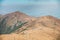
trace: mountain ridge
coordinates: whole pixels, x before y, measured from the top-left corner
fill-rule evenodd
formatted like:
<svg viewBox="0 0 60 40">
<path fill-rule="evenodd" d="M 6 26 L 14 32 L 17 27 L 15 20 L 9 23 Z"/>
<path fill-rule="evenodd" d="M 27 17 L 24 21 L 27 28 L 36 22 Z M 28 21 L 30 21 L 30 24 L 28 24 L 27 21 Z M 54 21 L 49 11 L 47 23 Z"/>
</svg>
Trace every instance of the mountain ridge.
<svg viewBox="0 0 60 40">
<path fill-rule="evenodd" d="M 14 29 L 15 31 L 12 31 L 12 33 L 8 33 L 4 35 L 4 34 L 1 34 L 1 36 L 0 37 L 2 37 L 2 40 L 5 40 L 6 39 L 6 40 L 14 40 L 15 38 L 16 40 L 60 40 L 60 19 L 57 18 L 49 15 L 48 16 L 42 16 L 42 17 L 31 17 L 31 16 L 26 15 L 26 14 L 17 11 L 17 12 L 13 12 L 13 13 L 5 15 L 1 18 L 1 20 L 0 20 L 0 30 L 1 32 L 3 31 L 5 32 L 6 31 L 6 29 L 9 29 L 9 30 L 7 30 L 7 32 L 8 32 Z M 5 29 L 1 31 L 1 27 L 2 29 Z M 14 28 L 17 28 L 17 29 L 14 29 Z M 26 23 L 25 23 L 26 22 Z M 5 31 L 4 31 L 5 30 Z M 9 37 L 8 36 L 9 36 Z M 7 37 L 8 37 L 8 38 Z"/>
</svg>

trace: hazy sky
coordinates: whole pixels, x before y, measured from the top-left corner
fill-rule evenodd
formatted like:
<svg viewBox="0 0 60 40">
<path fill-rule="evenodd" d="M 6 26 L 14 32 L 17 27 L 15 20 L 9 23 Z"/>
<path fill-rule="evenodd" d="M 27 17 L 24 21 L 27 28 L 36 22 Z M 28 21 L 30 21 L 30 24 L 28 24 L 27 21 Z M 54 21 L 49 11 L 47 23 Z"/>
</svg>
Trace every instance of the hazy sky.
<svg viewBox="0 0 60 40">
<path fill-rule="evenodd" d="M 49 15 L 55 16 L 60 18 L 60 2 L 59 4 L 60 1 L 58 0 L 0 0 L 0 14 L 5 14 L 16 11 L 20 11 L 32 16 L 38 16 L 36 17 L 40 16 Z"/>
</svg>

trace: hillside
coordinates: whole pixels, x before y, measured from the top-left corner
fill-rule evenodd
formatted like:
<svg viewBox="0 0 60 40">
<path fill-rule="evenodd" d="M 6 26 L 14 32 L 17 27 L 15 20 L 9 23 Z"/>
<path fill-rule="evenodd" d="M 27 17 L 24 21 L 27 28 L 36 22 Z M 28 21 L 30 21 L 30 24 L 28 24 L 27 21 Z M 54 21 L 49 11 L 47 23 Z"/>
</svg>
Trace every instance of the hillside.
<svg viewBox="0 0 60 40">
<path fill-rule="evenodd" d="M 60 19 L 57 18 L 52 16 L 42 16 L 42 17 L 37 17 L 36 19 L 35 17 L 31 17 L 31 16 L 26 15 L 26 14 L 17 11 L 17 12 L 14 12 L 9 14 L 7 14 L 2 17 L 2 20 L 0 20 L 0 31 L 1 31 L 0 33 L 2 34 L 0 35 L 0 38 L 1 40 L 60 40 Z M 13 30 L 14 28 L 15 30 Z M 11 32 L 11 30 L 13 31 Z M 2 22 L 3 22 L 3 23 Z M 2 23 L 2 24 L 1 24 Z M 2 28 L 2 29 L 1 29 Z M 16 28 L 16 29 L 15 29 Z M 1 30 L 2 30 L 2 31 Z M 2 33 L 1 33 L 2 32 Z"/>
</svg>

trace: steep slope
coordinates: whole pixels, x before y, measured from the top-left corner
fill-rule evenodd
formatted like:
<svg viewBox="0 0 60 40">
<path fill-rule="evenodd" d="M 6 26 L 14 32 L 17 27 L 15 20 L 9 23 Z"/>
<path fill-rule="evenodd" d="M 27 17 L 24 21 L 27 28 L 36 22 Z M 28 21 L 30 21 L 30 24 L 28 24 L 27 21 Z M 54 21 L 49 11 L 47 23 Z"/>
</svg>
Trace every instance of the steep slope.
<svg viewBox="0 0 60 40">
<path fill-rule="evenodd" d="M 60 40 L 60 27 L 59 23 L 60 25 L 60 20 L 52 16 L 45 16 L 37 18 L 34 22 L 32 22 L 31 26 L 28 27 L 31 27 L 27 30 L 22 32 L 22 35 L 23 33 L 26 37 L 27 35 L 27 40 Z"/>
<path fill-rule="evenodd" d="M 33 28 L 38 27 L 42 27 L 40 26 L 45 27 L 46 27 L 58 30 L 59 32 L 60 30 L 60 20 L 55 17 L 51 16 L 42 16 L 44 17 L 39 17 L 37 18 L 33 21 L 32 22 L 30 26 L 31 27 L 35 27 Z"/>
<path fill-rule="evenodd" d="M 38 18 L 37 22 L 36 20 L 37 23 L 35 24 L 38 24 L 42 26 L 47 27 L 60 31 L 60 20 L 55 17 L 51 16 L 46 16 Z"/>
<path fill-rule="evenodd" d="M 4 16 L 0 14 L 0 18 L 2 18 Z"/>
<path fill-rule="evenodd" d="M 51 16 L 43 16 L 45 17 L 40 17 L 36 19 L 33 21 L 32 22 L 30 25 L 29 24 L 27 30 L 25 30 L 23 31 L 18 34 L 12 33 L 14 34 L 1 35 L 2 40 L 9 40 L 7 39 L 12 40 L 60 40 L 60 24 L 59 26 L 60 22 L 59 19 L 56 18 Z M 56 24 L 55 25 L 55 23 L 56 23 Z M 8 36 L 9 36 L 9 37 L 8 38 Z"/>
<path fill-rule="evenodd" d="M 20 21 L 25 22 L 27 21 L 27 22 L 31 20 L 31 17 L 23 13 L 17 11 L 12 13 L 11 13 L 4 16 L 5 17 L 7 17 L 7 24 L 10 25 L 14 25 L 12 24 L 16 23 Z"/>
<path fill-rule="evenodd" d="M 32 18 L 34 17 L 31 17 L 23 13 L 17 11 L 9 14 L 4 15 L 1 20 L 0 23 L 0 32 L 2 32 L 4 33 L 9 30 L 13 30 L 14 28 L 18 28 L 16 27 L 23 23 L 24 25 L 22 25 L 23 27 L 18 29 L 21 31 L 27 27 L 27 25 L 28 25 L 32 22 Z M 24 24 L 25 22 L 26 24 Z M 25 26 L 26 27 L 24 27 L 24 26 Z M 2 34 L 3 33 L 1 33 L 1 34 Z"/>
<path fill-rule="evenodd" d="M 40 17 L 33 21 L 29 27 L 28 30 L 23 31 L 22 34 L 28 37 L 27 38 L 26 40 L 60 40 L 60 27 L 59 23 L 60 25 L 60 20 L 52 16 L 42 16 L 44 17 Z"/>
<path fill-rule="evenodd" d="M 13 24 L 17 23 L 17 20 L 19 22 L 20 21 L 24 23 L 25 22 L 26 22 L 28 23 L 24 25 L 13 33 L 11 34 L 0 35 L 1 38 L 0 39 L 3 40 L 60 40 L 60 19 L 55 18 L 57 17 L 50 16 L 46 16 L 35 18 L 28 16 L 24 14 L 22 14 L 19 12 L 15 12 L 10 14 L 5 15 L 3 19 L 6 17 L 8 17 L 5 19 L 7 19 L 6 23 L 7 27 L 8 25 L 15 25 Z M 18 33 L 20 34 L 15 34 Z M 12 26 L 12 27 L 13 27 L 14 26 Z"/>
</svg>

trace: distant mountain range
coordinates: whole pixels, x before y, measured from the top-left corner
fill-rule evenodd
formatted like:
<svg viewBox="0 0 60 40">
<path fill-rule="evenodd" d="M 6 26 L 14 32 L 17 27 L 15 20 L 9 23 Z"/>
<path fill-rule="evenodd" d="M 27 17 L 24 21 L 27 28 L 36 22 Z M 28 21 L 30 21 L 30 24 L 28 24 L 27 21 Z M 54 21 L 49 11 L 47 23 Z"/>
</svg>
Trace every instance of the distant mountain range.
<svg viewBox="0 0 60 40">
<path fill-rule="evenodd" d="M 49 15 L 48 16 L 42 16 L 42 17 L 32 17 L 25 14 L 24 13 L 17 11 L 9 14 L 6 14 L 6 15 L 0 15 L 0 34 L 2 34 L 2 37 L 4 37 L 4 34 L 9 34 L 10 35 L 11 34 L 12 35 L 12 34 L 18 34 L 18 35 L 22 35 L 22 37 L 21 38 L 18 38 L 19 40 L 60 40 L 60 19 L 57 18 L 56 17 L 50 16 Z M 6 40 L 8 40 L 7 38 Z M 25 37 L 24 37 L 25 34 Z M 20 37 L 20 36 L 17 36 Z M 27 39 L 24 39 L 27 38 Z M 22 34 L 23 34 L 23 35 Z M 5 35 L 6 36 L 6 35 Z M 26 37 L 27 36 L 27 37 Z M 24 38 L 23 37 L 24 37 Z M 22 38 L 22 39 L 21 38 Z M 13 39 L 12 39 L 13 40 Z M 17 40 L 17 39 L 16 40 Z"/>
</svg>

